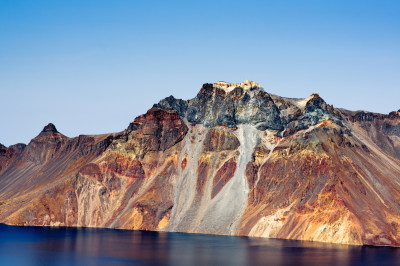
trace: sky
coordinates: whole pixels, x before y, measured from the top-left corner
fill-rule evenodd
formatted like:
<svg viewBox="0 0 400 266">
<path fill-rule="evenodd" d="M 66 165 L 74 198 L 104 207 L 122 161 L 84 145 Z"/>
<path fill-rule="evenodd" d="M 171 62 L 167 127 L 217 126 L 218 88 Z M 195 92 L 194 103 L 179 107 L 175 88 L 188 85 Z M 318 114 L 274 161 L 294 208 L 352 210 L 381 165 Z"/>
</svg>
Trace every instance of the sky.
<svg viewBox="0 0 400 266">
<path fill-rule="evenodd" d="M 170 95 L 184 99 L 194 98 L 203 84 L 224 81 L 237 83 L 248 79 L 258 82 L 269 93 L 287 97 L 305 98 L 316 91 L 328 104 L 352 110 L 365 110 L 384 113 L 400 109 L 400 1 L 373 0 L 332 0 L 220 1 L 216 0 L 188 1 L 101 1 L 44 1 L 0 0 L 0 143 L 8 146 L 19 142 L 28 143 L 50 122 L 55 124 L 59 132 L 70 137 L 86 134 L 98 134 L 123 131 L 136 116 L 146 112 L 153 104 Z"/>
</svg>

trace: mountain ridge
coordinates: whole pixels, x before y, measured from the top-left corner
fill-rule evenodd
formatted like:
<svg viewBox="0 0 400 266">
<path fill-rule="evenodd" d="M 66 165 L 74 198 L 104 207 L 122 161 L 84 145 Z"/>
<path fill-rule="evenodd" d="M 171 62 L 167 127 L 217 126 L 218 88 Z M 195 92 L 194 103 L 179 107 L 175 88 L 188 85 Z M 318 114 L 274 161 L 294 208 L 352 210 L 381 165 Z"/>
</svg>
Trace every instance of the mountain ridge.
<svg viewBox="0 0 400 266">
<path fill-rule="evenodd" d="M 71 138 L 62 135 L 51 122 L 26 146 L 0 148 L 0 222 L 21 225 L 86 226 L 255 236 L 307 240 L 351 244 L 387 245 L 400 246 L 400 112 L 392 112 L 386 115 L 362 111 L 350 111 L 330 106 L 316 93 L 305 99 L 285 98 L 265 92 L 258 83 L 246 80 L 242 83 L 233 84 L 225 82 L 205 83 L 193 99 L 183 100 L 168 96 L 152 106 L 146 113 L 135 118 L 123 132 L 98 135 L 82 135 Z"/>
</svg>

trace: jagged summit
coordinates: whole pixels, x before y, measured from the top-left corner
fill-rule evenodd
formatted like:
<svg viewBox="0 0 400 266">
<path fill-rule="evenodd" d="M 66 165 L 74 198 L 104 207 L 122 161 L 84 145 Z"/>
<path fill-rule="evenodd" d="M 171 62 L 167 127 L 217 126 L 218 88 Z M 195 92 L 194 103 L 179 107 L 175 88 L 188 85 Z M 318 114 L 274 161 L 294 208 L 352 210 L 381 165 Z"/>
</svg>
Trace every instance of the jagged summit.
<svg viewBox="0 0 400 266">
<path fill-rule="evenodd" d="M 263 89 L 257 82 L 251 81 L 249 81 L 248 79 L 241 83 L 230 83 L 221 81 L 219 82 L 214 83 L 213 86 L 224 90 L 228 93 L 235 89 L 236 88 L 240 87 L 244 89 L 246 91 L 257 88 L 262 89 Z"/>
<path fill-rule="evenodd" d="M 58 132 L 54 124 L 50 123 L 49 124 L 45 126 L 41 132 L 41 133 L 48 132 L 53 132 L 58 133 Z"/>
<path fill-rule="evenodd" d="M 318 108 L 326 110 L 327 106 L 326 102 L 320 97 L 318 93 L 313 93 L 307 100 L 305 107 L 307 111 L 311 112 Z"/>
<path fill-rule="evenodd" d="M 46 139 L 50 137 L 52 139 L 57 139 L 57 140 L 66 138 L 66 136 L 65 136 L 59 132 L 58 131 L 53 123 L 48 123 L 50 124 L 47 124 L 35 139 L 39 137 L 39 139 L 42 139 L 43 137 Z"/>
<path fill-rule="evenodd" d="M 305 99 L 297 99 L 281 97 L 267 93 L 257 82 L 247 80 L 241 83 L 216 82 L 212 84 L 208 83 L 204 84 L 195 98 L 186 101 L 177 99 L 172 96 L 167 97 L 154 106 L 166 110 L 174 110 L 183 118 L 192 124 L 202 124 L 207 127 L 224 126 L 235 129 L 241 124 L 248 124 L 256 126 L 259 130 L 275 130 L 281 132 L 288 128 L 288 132 L 292 132 L 312 126 L 324 120 L 332 118 L 332 109 L 328 110 L 328 106 L 322 98 L 316 93 Z"/>
</svg>

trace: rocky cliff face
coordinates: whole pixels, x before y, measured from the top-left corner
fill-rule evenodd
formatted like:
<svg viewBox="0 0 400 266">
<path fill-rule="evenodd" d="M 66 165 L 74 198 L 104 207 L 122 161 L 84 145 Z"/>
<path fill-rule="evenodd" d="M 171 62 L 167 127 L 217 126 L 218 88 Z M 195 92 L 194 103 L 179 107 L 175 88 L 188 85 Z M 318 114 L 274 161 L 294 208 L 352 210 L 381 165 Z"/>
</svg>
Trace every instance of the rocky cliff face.
<svg viewBox="0 0 400 266">
<path fill-rule="evenodd" d="M 156 104 L 145 114 L 136 118 L 122 133 L 68 138 L 57 131 L 54 125 L 50 124 L 26 146 L 21 144 L 8 147 L 0 146 L 0 222 L 21 225 L 52 225 L 85 226 L 241 235 L 320 241 L 349 244 L 400 245 L 400 112 L 395 112 L 385 115 L 360 111 L 356 112 L 335 108 L 328 104 L 316 93 L 305 99 L 286 98 L 268 94 L 255 82 L 246 81 L 238 84 L 225 83 L 205 84 L 195 98 L 186 101 L 168 97 Z"/>
</svg>

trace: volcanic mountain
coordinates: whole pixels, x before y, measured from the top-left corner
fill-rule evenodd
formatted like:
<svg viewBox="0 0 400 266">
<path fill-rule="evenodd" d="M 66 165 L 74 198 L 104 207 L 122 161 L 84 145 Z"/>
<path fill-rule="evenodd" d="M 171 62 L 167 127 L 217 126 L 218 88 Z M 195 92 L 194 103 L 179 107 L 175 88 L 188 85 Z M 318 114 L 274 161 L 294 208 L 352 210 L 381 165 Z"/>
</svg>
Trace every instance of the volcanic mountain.
<svg viewBox="0 0 400 266">
<path fill-rule="evenodd" d="M 246 81 L 239 84 L 221 82 L 203 85 L 196 97 L 190 100 L 176 99 L 172 96 L 163 99 L 144 114 L 138 117 L 122 132 L 100 135 L 82 135 L 70 138 L 58 132 L 53 124 L 48 125 L 27 145 L 0 146 L 0 222 L 13 225 L 104 227 L 112 228 L 237 235 L 318 241 L 360 245 L 400 245 L 400 112 L 392 112 L 387 115 L 361 111 L 350 111 L 330 106 L 316 93 L 305 99 L 284 98 L 267 93 L 257 82 Z"/>
</svg>

